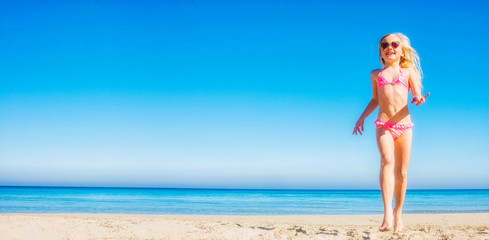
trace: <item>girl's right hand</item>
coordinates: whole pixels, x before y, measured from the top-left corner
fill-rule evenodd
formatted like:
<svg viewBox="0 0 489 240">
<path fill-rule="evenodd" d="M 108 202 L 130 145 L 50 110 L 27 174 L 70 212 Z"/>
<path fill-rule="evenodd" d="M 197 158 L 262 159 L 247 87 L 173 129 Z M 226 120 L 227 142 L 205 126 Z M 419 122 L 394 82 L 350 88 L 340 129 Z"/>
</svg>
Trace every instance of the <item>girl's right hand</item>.
<svg viewBox="0 0 489 240">
<path fill-rule="evenodd" d="M 363 128 L 364 123 L 364 119 L 361 118 L 356 122 L 355 127 L 353 133 L 353 135 L 357 135 L 358 132 L 361 136 L 362 135 L 362 131 L 364 131 L 364 126 Z"/>
</svg>

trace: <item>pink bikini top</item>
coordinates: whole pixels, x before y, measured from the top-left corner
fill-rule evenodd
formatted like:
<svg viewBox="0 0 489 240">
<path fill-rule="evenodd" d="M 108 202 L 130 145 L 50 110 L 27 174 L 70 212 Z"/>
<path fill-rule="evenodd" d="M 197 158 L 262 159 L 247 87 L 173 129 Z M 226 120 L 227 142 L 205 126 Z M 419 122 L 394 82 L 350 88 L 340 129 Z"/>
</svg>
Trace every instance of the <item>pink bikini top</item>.
<svg viewBox="0 0 489 240">
<path fill-rule="evenodd" d="M 397 85 L 395 84 L 400 84 L 404 86 L 409 89 L 409 87 L 408 83 L 401 70 L 400 69 L 400 73 L 390 82 L 386 81 L 386 79 L 382 76 L 382 72 L 386 69 L 383 69 L 379 75 L 377 81 L 377 89 L 386 84 Z"/>
</svg>

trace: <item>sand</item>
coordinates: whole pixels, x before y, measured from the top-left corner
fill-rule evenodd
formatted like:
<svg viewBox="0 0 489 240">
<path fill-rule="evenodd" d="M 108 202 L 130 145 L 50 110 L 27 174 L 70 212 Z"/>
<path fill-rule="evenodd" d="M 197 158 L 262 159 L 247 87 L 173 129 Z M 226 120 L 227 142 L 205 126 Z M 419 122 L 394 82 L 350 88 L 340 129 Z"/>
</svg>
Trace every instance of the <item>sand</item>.
<svg viewBox="0 0 489 240">
<path fill-rule="evenodd" d="M 220 216 L 198 215 L 135 215 L 101 214 L 0 214 L 0 239 L 4 240 L 17 239 L 108 239 L 357 239 L 361 240 L 370 239 L 489 239 L 489 213 L 479 213 L 475 214 L 404 214 L 404 221 L 407 228 L 405 234 L 395 234 L 391 232 L 379 232 L 377 229 L 382 218 L 380 215 L 333 215 L 311 216 Z"/>
</svg>

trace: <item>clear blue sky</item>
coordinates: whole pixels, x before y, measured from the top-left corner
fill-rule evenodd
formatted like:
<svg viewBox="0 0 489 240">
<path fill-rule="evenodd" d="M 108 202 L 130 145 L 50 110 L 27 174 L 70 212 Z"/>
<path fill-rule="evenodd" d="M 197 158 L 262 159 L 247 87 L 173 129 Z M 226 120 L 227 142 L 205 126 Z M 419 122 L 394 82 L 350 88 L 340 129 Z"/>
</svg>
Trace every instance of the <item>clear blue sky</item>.
<svg viewBox="0 0 489 240">
<path fill-rule="evenodd" d="M 158 187 L 335 188 L 378 189 L 379 159 L 374 136 L 375 111 L 366 121 L 364 136 L 352 136 L 353 125 L 371 98 L 369 71 L 379 67 L 377 45 L 380 37 L 389 32 L 405 32 L 419 53 L 424 73 L 424 92 L 432 92 L 427 103 L 419 107 L 410 106 L 414 127 L 414 141 L 407 188 L 489 188 L 489 43 L 489 3 L 485 1 L 394 1 L 374 3 L 367 1 L 131 1 L 0 1 L 0 185 L 131 186 Z"/>
</svg>

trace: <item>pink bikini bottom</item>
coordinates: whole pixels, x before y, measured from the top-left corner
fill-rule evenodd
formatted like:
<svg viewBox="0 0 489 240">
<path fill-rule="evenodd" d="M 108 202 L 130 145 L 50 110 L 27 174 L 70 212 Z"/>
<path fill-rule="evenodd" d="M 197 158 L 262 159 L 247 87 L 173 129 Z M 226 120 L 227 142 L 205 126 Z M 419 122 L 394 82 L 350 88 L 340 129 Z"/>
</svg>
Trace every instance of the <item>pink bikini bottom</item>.
<svg viewBox="0 0 489 240">
<path fill-rule="evenodd" d="M 410 129 L 411 129 L 414 124 L 412 123 L 396 123 L 392 122 L 384 121 L 378 119 L 374 122 L 376 126 L 380 126 L 384 128 L 390 132 L 394 140 L 395 140 L 403 134 Z"/>
</svg>

